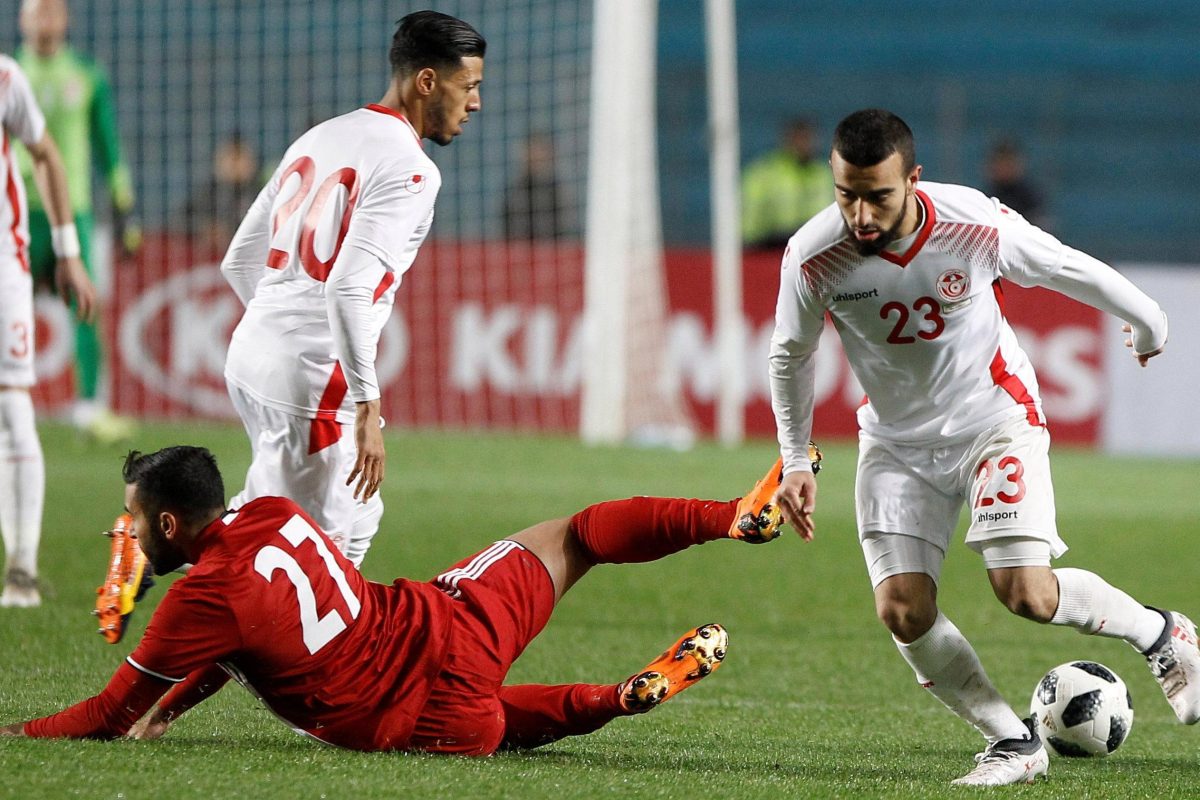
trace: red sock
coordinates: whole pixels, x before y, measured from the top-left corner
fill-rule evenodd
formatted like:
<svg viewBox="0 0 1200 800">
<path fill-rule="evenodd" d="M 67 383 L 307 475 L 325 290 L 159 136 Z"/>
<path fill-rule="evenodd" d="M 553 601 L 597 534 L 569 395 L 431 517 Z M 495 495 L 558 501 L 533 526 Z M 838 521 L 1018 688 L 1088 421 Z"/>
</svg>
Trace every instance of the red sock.
<svg viewBox="0 0 1200 800">
<path fill-rule="evenodd" d="M 568 684 L 564 685 L 517 685 L 500 687 L 499 696 L 505 715 L 505 734 L 499 749 L 525 749 L 547 744 L 567 736 L 591 733 L 617 717 L 628 715 L 619 704 L 619 685 Z"/>
<path fill-rule="evenodd" d="M 571 521 L 571 529 L 593 563 L 633 563 L 653 561 L 693 545 L 726 537 L 734 517 L 737 501 L 722 502 L 705 500 L 635 497 L 625 500 L 605 502 L 590 506 L 576 514 Z"/>
</svg>

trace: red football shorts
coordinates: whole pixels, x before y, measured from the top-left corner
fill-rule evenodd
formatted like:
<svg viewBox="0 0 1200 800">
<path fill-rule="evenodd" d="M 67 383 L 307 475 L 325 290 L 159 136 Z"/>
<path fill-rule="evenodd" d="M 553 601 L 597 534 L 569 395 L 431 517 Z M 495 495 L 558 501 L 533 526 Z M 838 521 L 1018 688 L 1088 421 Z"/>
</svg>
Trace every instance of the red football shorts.
<svg viewBox="0 0 1200 800">
<path fill-rule="evenodd" d="M 425 706 L 417 720 L 409 743 L 410 749 L 465 755 L 491 755 L 499 746 L 504 738 L 505 718 L 497 694 L 510 667 L 532 639 L 543 629 L 554 607 L 554 590 L 549 574 L 540 560 L 518 543 L 504 539 L 462 561 L 433 580 L 433 584 L 456 599 L 448 654 Z"/>
</svg>

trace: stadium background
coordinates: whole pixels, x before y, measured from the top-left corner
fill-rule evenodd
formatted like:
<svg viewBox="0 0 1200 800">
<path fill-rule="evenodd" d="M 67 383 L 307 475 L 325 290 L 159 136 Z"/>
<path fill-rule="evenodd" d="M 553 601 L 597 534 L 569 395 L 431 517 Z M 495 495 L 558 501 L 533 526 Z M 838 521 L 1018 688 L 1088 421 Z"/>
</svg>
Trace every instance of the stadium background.
<svg viewBox="0 0 1200 800">
<path fill-rule="evenodd" d="M 742 161 L 773 147 L 780 123 L 798 113 L 815 118 L 824 143 L 837 119 L 858 106 L 881 105 L 899 110 L 916 130 L 926 179 L 980 183 L 986 146 L 999 135 L 1015 136 L 1027 150 L 1033 178 L 1047 194 L 1056 233 L 1074 245 L 1112 262 L 1197 263 L 1191 194 L 1200 177 L 1195 151 L 1200 121 L 1200 52 L 1184 33 L 1200 20 L 1194 4 L 1093 2 L 861 3 L 848 13 L 840 4 L 745 0 L 737 4 Z M 475 21 L 490 41 L 483 111 L 452 147 L 433 149 L 445 179 L 430 243 L 406 279 L 380 352 L 389 421 L 403 426 L 484 427 L 570 432 L 578 426 L 583 293 L 582 206 L 586 194 L 591 3 L 538 0 L 498 4 L 464 0 L 428 4 Z M 217 144 L 237 134 L 255 149 L 265 174 L 293 138 L 314 122 L 378 98 L 387 80 L 386 47 L 395 19 L 417 5 L 380 2 L 192 2 L 101 0 L 72 4 L 71 42 L 109 68 L 124 144 L 135 178 L 148 243 L 135 265 L 110 271 L 108 327 L 120 411 L 144 417 L 230 417 L 220 378 L 225 342 L 239 310 L 215 272 L 221 248 L 198 240 L 184 208 L 209 177 Z M 667 363 L 660 379 L 684 398 L 701 433 L 711 432 L 718 371 L 714 353 L 708 255 L 709 210 L 703 12 L 698 2 L 659 2 L 657 105 L 662 221 L 668 294 Z M 1047 406 L 1058 439 L 1128 449 L 1130 436 L 1112 446 L 1112 337 L 1101 316 L 1038 292 L 1011 307 L 1042 374 Z M 530 135 L 552 134 L 565 237 L 540 243 L 505 240 L 502 210 Z M 763 357 L 773 305 L 776 257 L 748 256 L 745 265 L 747 431 L 754 436 L 771 434 Z M 852 435 L 860 393 L 832 341 L 824 348 L 817 430 L 827 436 Z M 42 300 L 40 334 L 41 409 L 55 414 L 69 395 L 69 349 L 62 309 Z M 1164 283 L 1170 295 L 1200 300 L 1195 268 L 1171 270 Z M 1158 452 L 1180 452 L 1178 408 L 1170 408 Z M 1185 442 L 1182 452 L 1200 452 L 1200 442 Z M 1172 386 L 1157 393 L 1188 395 Z"/>
<path fill-rule="evenodd" d="M 0 747 L 1 796 L 64 797 L 282 798 L 428 796 L 470 798 L 682 797 L 699 793 L 745 800 L 774 798 L 959 797 L 947 783 L 968 768 L 979 740 L 916 685 L 875 617 L 854 531 L 852 443 L 827 446 L 817 540 L 810 547 L 787 535 L 764 549 L 719 542 L 660 563 L 599 569 L 577 587 L 512 671 L 515 682 L 620 679 L 690 625 L 718 619 L 736 638 L 722 673 L 660 711 L 543 749 L 480 761 L 361 754 L 316 747 L 279 724 L 245 691 L 222 691 L 159 743 L 6 741 Z M 779 122 L 799 110 L 815 114 L 826 137 L 837 116 L 862 101 L 893 104 L 916 125 L 925 163 L 939 178 L 976 181 L 983 149 L 994 131 L 1022 136 L 1067 238 L 1105 258 L 1200 263 L 1192 242 L 1197 56 L 1182 37 L 1195 30 L 1200 11 L 1187 3 L 1019 2 L 883 4 L 742 2 L 739 6 L 743 158 L 767 148 Z M 139 265 L 114 267 L 116 308 L 144 313 L 157 301 L 160 325 L 135 338 L 142 373 L 123 372 L 122 398 L 169 422 L 144 424 L 134 446 L 148 451 L 186 439 L 212 447 L 234 486 L 249 463 L 249 450 L 238 426 L 197 419 L 224 415 L 221 336 L 237 310 L 224 297 L 211 253 L 191 242 L 180 214 L 190 189 L 206 179 L 215 140 L 236 128 L 269 160 L 309 121 L 377 98 L 386 73 L 383 53 L 395 19 L 416 3 L 75 1 L 72 40 L 110 66 L 150 241 Z M 465 392 L 412 365 L 388 387 L 394 397 L 424 392 L 422 425 L 572 430 L 574 377 L 524 338 L 504 341 L 510 329 L 553 330 L 556 309 L 581 307 L 578 243 L 498 246 L 500 204 L 527 132 L 553 122 L 561 172 L 582 198 L 590 23 L 586 4 L 535 2 L 428 3 L 475 20 L 491 41 L 484 109 L 454 146 L 433 151 L 448 180 L 431 243 L 401 290 L 406 331 L 424 331 L 471 286 L 480 301 L 454 319 L 491 335 L 458 377 Z M 731 450 L 704 441 L 688 452 L 580 447 L 575 437 L 406 429 L 388 426 L 387 526 L 365 563 L 368 578 L 427 577 L 505 533 L 605 498 L 639 493 L 725 498 L 743 490 L 775 455 L 766 438 Z M 94 693 L 136 644 L 170 578 L 151 592 L 117 648 L 102 642 L 88 613 L 107 558 L 108 540 L 96 535 L 119 509 L 121 451 L 86 445 L 67 425 L 50 422 L 57 396 L 43 393 L 42 438 L 48 470 L 41 609 L 8 611 L 0 628 L 0 705 L 6 722 L 43 715 Z M 1120 753 L 1103 761 L 1055 760 L 1051 781 L 1022 793 L 1029 797 L 1194 797 L 1200 739 L 1178 725 L 1137 653 L 1116 640 L 1087 639 L 1016 619 L 990 597 L 976 556 L 960 545 L 949 554 L 938 602 L 972 640 L 1001 692 L 1019 710 L 1048 666 L 1078 658 L 1100 659 L 1126 678 L 1138 709 L 1133 735 Z M 1094 569 L 1150 602 L 1195 613 L 1195 461 L 1113 457 L 1062 447 L 1054 457 L 1059 523 L 1073 548 L 1062 564 Z M 715 380 L 707 328 L 706 185 L 701 10 L 694 0 L 666 0 L 660 6 L 659 117 L 664 229 L 672 254 L 677 310 L 696 394 Z M 1099 382 L 1105 357 L 1098 320 L 1068 320 L 1065 328 L 1028 339 L 1065 361 L 1067 369 L 1041 368 L 1048 383 L 1085 387 Z M 1139 381 L 1190 369 L 1198 337 L 1175 326 L 1165 369 L 1119 371 Z M 1192 410 L 1160 417 L 1143 409 L 1135 420 L 1188 437 Z M 1101 395 L 1092 390 L 1065 395 L 1082 400 L 1094 428 Z M 46 339 L 39 357 L 44 376 L 62 352 Z M 748 315 L 760 330 L 770 313 L 747 294 Z M 764 264 L 746 283 L 773 281 L 775 265 Z M 1162 269 L 1195 285 L 1200 269 Z M 13 26 L 0 29 L 0 48 L 16 42 Z M 1060 88 L 1054 98 L 1027 103 L 1047 86 Z M 0 14 L 15 20 L 17 2 L 1 2 Z M 1135 236 L 1152 244 L 1119 252 Z"/>
</svg>

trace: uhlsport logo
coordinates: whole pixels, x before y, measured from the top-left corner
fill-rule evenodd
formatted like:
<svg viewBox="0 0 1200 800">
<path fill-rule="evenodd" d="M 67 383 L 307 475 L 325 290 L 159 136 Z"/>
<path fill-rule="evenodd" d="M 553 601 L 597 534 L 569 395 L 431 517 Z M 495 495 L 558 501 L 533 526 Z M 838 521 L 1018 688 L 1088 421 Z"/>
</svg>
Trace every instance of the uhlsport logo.
<svg viewBox="0 0 1200 800">
<path fill-rule="evenodd" d="M 966 296 L 970 287 L 970 280 L 966 272 L 958 269 L 953 269 L 943 272 L 936 281 L 936 291 L 943 299 L 949 302 L 954 302 Z"/>
</svg>

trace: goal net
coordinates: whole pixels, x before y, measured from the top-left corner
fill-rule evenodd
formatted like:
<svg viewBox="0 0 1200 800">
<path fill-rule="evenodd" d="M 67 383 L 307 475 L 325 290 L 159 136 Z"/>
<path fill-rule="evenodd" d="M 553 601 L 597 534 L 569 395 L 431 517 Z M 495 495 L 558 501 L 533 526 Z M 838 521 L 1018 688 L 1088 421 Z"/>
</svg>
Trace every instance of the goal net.
<svg viewBox="0 0 1200 800">
<path fill-rule="evenodd" d="M 654 4 L 628 0 L 463 0 L 415 5 L 377 0 L 313 2 L 213 0 L 93 0 L 72 5 L 70 44 L 106 68 L 113 87 L 124 153 L 133 173 L 145 243 L 137 257 L 124 264 L 98 236 L 109 298 L 104 318 L 110 400 L 118 412 L 145 418 L 230 417 L 222 376 L 225 346 L 242 310 L 216 268 L 238 220 L 291 141 L 312 124 L 381 98 L 389 80 L 387 52 L 398 17 L 426 5 L 470 21 L 488 40 L 482 110 L 448 148 L 426 144 L 444 179 L 431 235 L 401 286 L 377 356 L 386 418 L 401 426 L 492 427 L 582 433 L 591 442 L 686 434 L 689 419 L 677 392 L 662 383 L 665 306 L 654 143 L 654 80 L 627 80 L 632 65 L 654 70 Z M 42 353 L 38 399 L 44 411 L 62 410 L 70 396 L 70 334 L 65 317 L 43 298 L 39 333 Z"/>
</svg>

